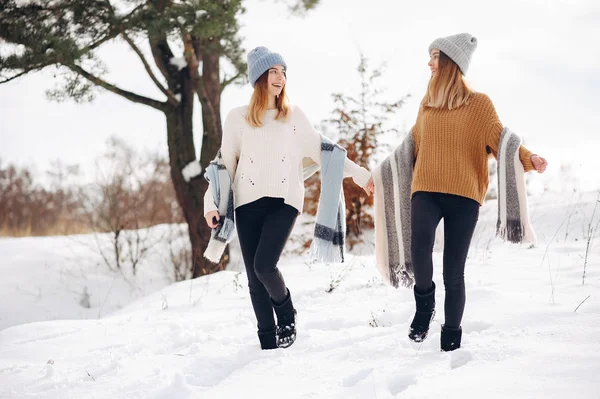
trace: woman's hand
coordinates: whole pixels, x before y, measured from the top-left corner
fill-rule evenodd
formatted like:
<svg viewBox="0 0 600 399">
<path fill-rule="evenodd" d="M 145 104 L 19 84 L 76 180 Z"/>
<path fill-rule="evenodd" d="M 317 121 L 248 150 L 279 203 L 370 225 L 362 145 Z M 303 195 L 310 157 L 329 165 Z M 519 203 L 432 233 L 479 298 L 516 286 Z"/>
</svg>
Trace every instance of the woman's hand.
<svg viewBox="0 0 600 399">
<path fill-rule="evenodd" d="M 371 176 L 368 181 L 367 183 L 363 188 L 367 194 L 368 195 L 370 195 L 374 193 L 374 184 L 372 176 Z"/>
<path fill-rule="evenodd" d="M 220 219 L 220 217 L 218 211 L 214 210 L 216 211 L 211 211 L 206 214 L 205 217 L 207 224 L 210 228 L 216 228 Z M 213 219 L 216 219 L 217 223 L 213 223 Z"/>
<path fill-rule="evenodd" d="M 531 157 L 531 161 L 533 166 L 538 173 L 544 173 L 548 164 L 546 160 L 544 158 L 537 155 L 532 155 Z"/>
</svg>

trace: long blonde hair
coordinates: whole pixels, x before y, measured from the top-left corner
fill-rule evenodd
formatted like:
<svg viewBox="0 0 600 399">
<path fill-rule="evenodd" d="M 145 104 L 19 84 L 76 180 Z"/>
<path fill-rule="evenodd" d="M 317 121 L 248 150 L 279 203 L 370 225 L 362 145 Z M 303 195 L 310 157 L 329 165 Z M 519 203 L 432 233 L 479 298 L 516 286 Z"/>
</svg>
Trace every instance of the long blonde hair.
<svg viewBox="0 0 600 399">
<path fill-rule="evenodd" d="M 422 106 L 434 108 L 446 108 L 450 110 L 458 108 L 463 105 L 468 103 L 470 97 L 474 91 L 465 79 L 457 64 L 445 54 L 440 51 L 437 71 L 430 79 L 427 90 L 422 102 Z"/>
<path fill-rule="evenodd" d="M 268 98 L 269 94 L 268 87 L 268 75 L 269 71 L 265 71 L 258 79 L 255 84 L 254 91 L 252 95 L 247 113 L 245 119 L 252 127 L 262 127 L 264 123 L 262 119 L 268 105 Z M 276 107 L 278 111 L 275 120 L 285 120 L 290 112 L 290 107 L 286 92 L 285 86 L 284 84 L 282 91 L 276 98 Z"/>
</svg>

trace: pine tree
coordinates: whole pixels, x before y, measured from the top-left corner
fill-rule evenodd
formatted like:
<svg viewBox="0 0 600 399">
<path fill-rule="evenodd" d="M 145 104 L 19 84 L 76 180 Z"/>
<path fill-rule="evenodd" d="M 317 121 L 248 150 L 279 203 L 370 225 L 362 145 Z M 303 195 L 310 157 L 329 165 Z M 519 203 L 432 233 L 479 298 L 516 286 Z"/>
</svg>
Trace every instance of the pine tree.
<svg viewBox="0 0 600 399">
<path fill-rule="evenodd" d="M 407 95 L 394 102 L 387 102 L 382 98 L 385 90 L 379 87 L 378 83 L 383 74 L 384 66 L 371 70 L 368 66 L 368 60 L 361 52 L 359 65 L 357 69 L 360 79 L 360 89 L 357 96 L 340 93 L 332 94 L 335 105 L 332 118 L 325 121 L 330 130 L 338 133 L 338 143 L 347 150 L 347 157 L 359 165 L 369 169 L 374 166 L 376 153 L 388 148 L 380 144 L 379 139 L 383 134 L 398 133 L 398 129 L 386 127 L 386 122 L 402 107 L 409 96 Z M 372 206 L 372 197 L 367 197 L 362 189 L 345 178 L 343 185 L 346 202 L 346 219 L 348 233 L 353 233 L 355 237 L 361 236 L 361 229 L 363 225 L 372 226 L 373 221 L 364 211 L 364 206 Z M 352 240 L 349 236 L 348 242 L 352 246 Z"/>
</svg>

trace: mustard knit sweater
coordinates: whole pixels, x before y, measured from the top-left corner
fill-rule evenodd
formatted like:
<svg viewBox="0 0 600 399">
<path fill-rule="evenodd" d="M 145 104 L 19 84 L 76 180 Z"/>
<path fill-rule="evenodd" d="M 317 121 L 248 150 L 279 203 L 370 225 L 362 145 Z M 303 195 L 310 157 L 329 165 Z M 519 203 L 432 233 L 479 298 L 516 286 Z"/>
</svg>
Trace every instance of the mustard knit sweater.
<svg viewBox="0 0 600 399">
<path fill-rule="evenodd" d="M 414 168 L 411 195 L 418 191 L 435 192 L 453 194 L 469 198 L 483 204 L 489 183 L 488 174 L 488 155 L 486 148 L 490 149 L 492 154 L 497 157 L 499 141 L 503 126 L 498 117 L 492 102 L 486 94 L 474 93 L 467 104 L 453 110 L 432 108 L 421 106 L 412 132 L 415 143 L 415 154 L 416 160 Z M 534 169 L 530 159 L 533 154 L 522 145 L 519 150 L 519 156 L 526 172 Z"/>
</svg>

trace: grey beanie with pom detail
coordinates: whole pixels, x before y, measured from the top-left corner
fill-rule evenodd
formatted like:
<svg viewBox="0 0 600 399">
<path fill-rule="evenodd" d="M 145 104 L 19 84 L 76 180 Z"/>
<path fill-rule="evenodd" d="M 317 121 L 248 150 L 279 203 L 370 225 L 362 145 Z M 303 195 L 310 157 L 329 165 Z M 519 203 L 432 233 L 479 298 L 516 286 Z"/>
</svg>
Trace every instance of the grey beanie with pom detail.
<svg viewBox="0 0 600 399">
<path fill-rule="evenodd" d="M 251 86 L 254 87 L 256 82 L 262 74 L 271 68 L 277 65 L 282 65 L 287 71 L 287 64 L 280 54 L 272 52 L 267 48 L 260 46 L 262 47 L 257 47 L 250 51 L 247 56 L 248 71 L 248 75 Z"/>
<path fill-rule="evenodd" d="M 431 54 L 432 49 L 438 49 L 445 54 L 458 65 L 463 75 L 467 73 L 472 55 L 476 48 L 478 43 L 477 38 L 468 33 L 457 34 L 436 39 L 429 45 L 429 54 Z"/>
</svg>

